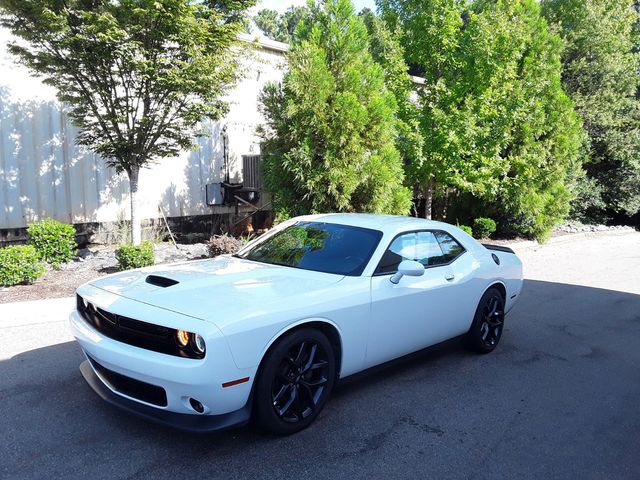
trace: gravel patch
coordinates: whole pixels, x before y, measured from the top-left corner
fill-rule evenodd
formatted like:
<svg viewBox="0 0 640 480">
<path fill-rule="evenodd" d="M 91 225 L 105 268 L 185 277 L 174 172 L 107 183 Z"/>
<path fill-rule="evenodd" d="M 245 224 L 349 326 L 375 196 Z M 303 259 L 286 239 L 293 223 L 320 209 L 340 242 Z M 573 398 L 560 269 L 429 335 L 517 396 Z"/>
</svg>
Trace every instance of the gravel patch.
<svg viewBox="0 0 640 480">
<path fill-rule="evenodd" d="M 586 225 L 579 223 L 571 222 L 559 226 L 554 229 L 554 234 L 584 233 L 594 232 L 615 231 L 634 231 L 634 228 L 629 226 L 617 225 L 609 226 L 600 224 L 598 225 Z"/>
</svg>

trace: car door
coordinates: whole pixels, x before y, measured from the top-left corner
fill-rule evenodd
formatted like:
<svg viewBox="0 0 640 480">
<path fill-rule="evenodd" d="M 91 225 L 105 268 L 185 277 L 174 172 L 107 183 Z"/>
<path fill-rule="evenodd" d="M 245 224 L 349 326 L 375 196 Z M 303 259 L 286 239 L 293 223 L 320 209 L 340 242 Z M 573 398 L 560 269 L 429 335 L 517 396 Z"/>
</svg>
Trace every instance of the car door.
<svg viewBox="0 0 640 480">
<path fill-rule="evenodd" d="M 369 334 L 367 345 L 367 366 L 375 365 L 437 343 L 460 334 L 460 322 L 457 305 L 462 299 L 458 298 L 455 277 L 451 263 L 465 251 L 461 246 L 454 256 L 444 254 L 437 237 L 433 231 L 418 231 L 401 234 L 394 239 L 383 256 L 371 280 L 371 314 Z M 417 277 L 403 276 L 397 285 L 391 282 L 390 278 L 397 270 L 399 263 L 404 260 L 413 260 L 422 263 L 425 268 L 424 275 Z"/>
</svg>

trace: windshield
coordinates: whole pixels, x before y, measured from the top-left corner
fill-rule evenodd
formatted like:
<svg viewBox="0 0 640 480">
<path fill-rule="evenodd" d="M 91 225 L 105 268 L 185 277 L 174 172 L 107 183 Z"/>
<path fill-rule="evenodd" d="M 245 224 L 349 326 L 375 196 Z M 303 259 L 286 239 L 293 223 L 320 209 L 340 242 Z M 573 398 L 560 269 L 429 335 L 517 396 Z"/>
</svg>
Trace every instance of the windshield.
<svg viewBox="0 0 640 480">
<path fill-rule="evenodd" d="M 311 222 L 296 222 L 296 223 L 274 234 L 265 236 L 265 239 L 240 251 L 236 256 L 241 258 L 269 264 L 280 265 L 321 272 L 352 276 L 361 275 L 382 236 L 382 232 L 364 228 L 327 223 Z"/>
</svg>

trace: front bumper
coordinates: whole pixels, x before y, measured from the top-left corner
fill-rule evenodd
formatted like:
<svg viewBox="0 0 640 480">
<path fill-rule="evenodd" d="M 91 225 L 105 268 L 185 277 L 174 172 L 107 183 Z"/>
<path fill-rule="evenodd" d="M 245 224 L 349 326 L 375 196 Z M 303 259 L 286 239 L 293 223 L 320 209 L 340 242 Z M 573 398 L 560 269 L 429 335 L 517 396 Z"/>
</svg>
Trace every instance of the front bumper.
<svg viewBox="0 0 640 480">
<path fill-rule="evenodd" d="M 202 334 L 206 339 L 207 353 L 203 359 L 184 358 L 157 352 L 120 342 L 103 335 L 86 322 L 76 310 L 72 312 L 69 319 L 72 332 L 88 360 L 81 368 L 84 377 L 95 391 L 110 403 L 149 419 L 189 431 L 209 431 L 245 423 L 248 419 L 252 384 L 257 368 L 239 369 L 234 361 L 226 339 L 215 326 L 204 321 L 138 302 L 86 285 L 79 289 L 79 293 L 100 308 L 118 315 L 129 315 L 134 318 L 153 319 L 153 323 L 167 327 L 184 329 Z M 202 411 L 196 411 L 191 403 L 191 399 L 197 400 L 204 407 Z M 241 384 L 227 385 L 237 379 L 250 379 Z M 123 383 L 114 383 L 111 374 L 119 378 Z"/>
<path fill-rule="evenodd" d="M 250 402 L 246 403 L 242 409 L 222 415 L 198 415 L 179 413 L 160 409 L 137 402 L 113 393 L 96 374 L 89 361 L 85 360 L 80 366 L 80 371 L 91 388 L 106 402 L 123 410 L 152 422 L 190 432 L 197 433 L 204 433 L 244 425 L 249 421 L 251 413 Z"/>
</svg>

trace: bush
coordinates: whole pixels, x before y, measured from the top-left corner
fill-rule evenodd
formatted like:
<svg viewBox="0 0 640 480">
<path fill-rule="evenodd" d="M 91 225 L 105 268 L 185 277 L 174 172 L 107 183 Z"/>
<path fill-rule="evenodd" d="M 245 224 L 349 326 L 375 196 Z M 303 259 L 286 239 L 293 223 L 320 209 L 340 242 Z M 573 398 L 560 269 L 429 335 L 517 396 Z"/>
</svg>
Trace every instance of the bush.
<svg viewBox="0 0 640 480">
<path fill-rule="evenodd" d="M 466 225 L 458 225 L 458 228 L 470 235 L 473 235 L 473 232 L 471 227 Z"/>
<path fill-rule="evenodd" d="M 242 248 L 243 244 L 242 240 L 236 238 L 229 235 L 216 235 L 211 237 L 208 243 L 208 249 L 210 257 L 214 257 L 225 254 L 233 254 L 238 252 Z"/>
<path fill-rule="evenodd" d="M 18 246 L 11 246 L 0 249 L 0 285 L 9 286 L 27 282 L 30 283 L 43 275 L 45 271 L 45 267 L 36 250 L 32 245 L 22 245 Z"/>
<path fill-rule="evenodd" d="M 41 221 L 33 223 L 28 226 L 27 233 L 29 238 L 29 242 L 36 250 L 39 257 L 51 264 L 54 268 L 58 268 L 61 264 L 69 262 L 76 255 L 77 244 L 75 240 L 76 236 L 76 229 L 71 225 L 62 223 L 52 219 L 46 219 Z"/>
<path fill-rule="evenodd" d="M 475 238 L 480 239 L 485 238 L 489 238 L 496 230 L 496 222 L 489 218 L 485 218 L 481 217 L 474 220 L 473 233 Z"/>
<path fill-rule="evenodd" d="M 152 242 L 147 241 L 142 243 L 138 246 L 130 245 L 120 245 L 115 252 L 115 254 L 118 264 L 120 270 L 125 270 L 144 267 L 154 265 L 155 261 L 154 246 Z"/>
</svg>

